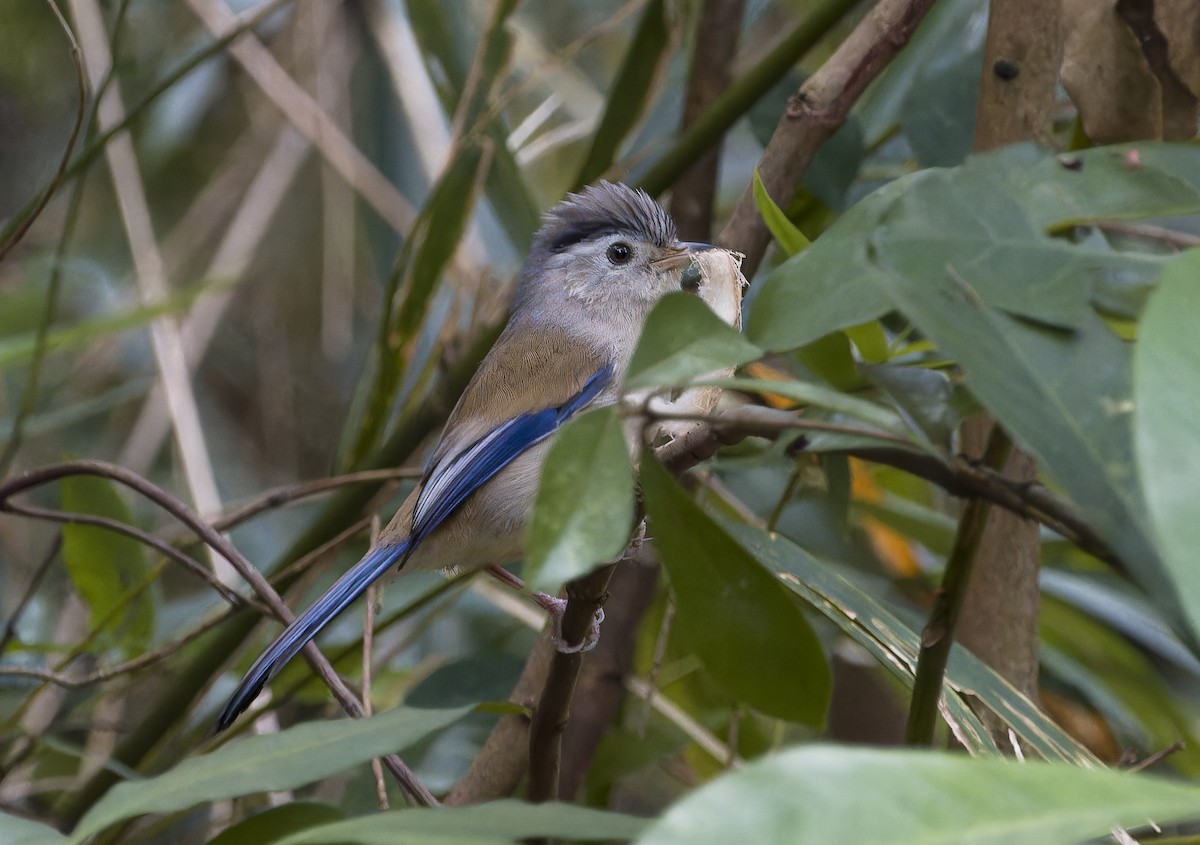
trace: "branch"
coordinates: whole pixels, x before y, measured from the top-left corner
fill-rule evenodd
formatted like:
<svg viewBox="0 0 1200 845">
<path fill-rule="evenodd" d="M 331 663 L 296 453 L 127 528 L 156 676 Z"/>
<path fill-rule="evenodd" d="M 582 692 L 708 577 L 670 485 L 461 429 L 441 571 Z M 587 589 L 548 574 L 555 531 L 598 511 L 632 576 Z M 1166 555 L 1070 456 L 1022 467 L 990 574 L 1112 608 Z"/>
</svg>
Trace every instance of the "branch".
<svg viewBox="0 0 1200 845">
<path fill-rule="evenodd" d="M 917 451 L 893 435 L 865 428 L 803 420 L 793 412 L 757 406 L 748 406 L 707 416 L 707 425 L 701 426 L 665 447 L 663 462 L 673 473 L 679 473 L 712 456 L 720 446 L 736 443 L 751 435 L 774 439 L 785 432 L 796 430 L 837 431 L 884 442 L 879 446 L 862 446 L 835 451 L 897 468 L 935 484 L 953 495 L 963 498 L 980 498 L 1025 518 L 1034 520 L 1064 537 L 1082 550 L 1122 572 L 1128 572 L 1128 566 L 1094 530 L 1074 505 L 1038 484 L 1012 480 L 995 471 L 961 458 L 948 459 L 928 452 Z M 698 415 L 657 414 L 651 408 L 648 415 L 661 419 L 694 418 Z M 887 440 L 900 441 L 892 446 Z"/>
<path fill-rule="evenodd" d="M 183 502 L 140 476 L 121 467 L 97 461 L 73 461 L 29 472 L 0 486 L 0 511 L 19 512 L 20 508 L 8 501 L 11 497 L 31 488 L 71 475 L 83 474 L 107 478 L 130 488 L 154 502 L 193 530 L 198 538 L 224 557 L 250 585 L 281 622 L 289 625 L 295 617 L 263 575 L 224 537 L 188 508 Z M 321 680 L 327 685 L 346 713 L 355 718 L 362 717 L 362 710 L 356 698 L 315 645 L 311 642 L 303 649 L 303 654 Z M 438 802 L 396 755 L 391 755 L 384 760 L 403 789 L 421 804 L 434 805 Z"/>
<path fill-rule="evenodd" d="M 684 129 L 695 124 L 721 94 L 728 89 L 730 81 L 730 64 L 735 53 L 746 0 L 710 0 L 701 6 L 692 52 L 682 119 Z M 712 214 L 723 137 L 717 136 L 706 151 L 675 180 L 670 201 L 670 210 L 681 238 L 687 241 L 708 241 L 711 236 Z"/>
<path fill-rule="evenodd" d="M 934 0 L 880 0 L 820 69 L 809 78 L 789 102 L 758 165 L 758 171 L 768 192 L 779 206 L 786 208 L 817 150 L 845 121 L 850 109 L 862 93 L 906 43 Z M 739 200 L 729 221 L 717 238 L 717 244 L 746 254 L 741 270 L 747 278 L 752 278 L 769 242 L 770 235 L 757 209 L 752 186 L 748 186 Z"/>
<path fill-rule="evenodd" d="M 553 801 L 559 799 L 559 781 L 562 739 L 583 659 L 582 652 L 563 653 L 556 650 L 552 655 L 548 674 L 542 694 L 534 711 L 529 730 L 529 774 L 528 797 L 533 802 Z M 608 585 L 617 564 L 612 562 L 566 584 L 567 604 L 562 621 L 561 636 L 566 643 L 580 643 L 586 636 L 596 614 L 608 598 Z"/>
<path fill-rule="evenodd" d="M 86 110 L 87 98 L 81 51 L 72 30 L 53 0 L 46 0 L 68 40 L 75 73 L 77 92 L 77 106 L 74 124 L 56 170 L 50 182 L 40 193 L 31 209 L 21 217 L 18 225 L 5 239 L 0 248 L 0 262 L 17 245 L 40 215 L 65 178 L 69 161 L 83 125 Z"/>
</svg>

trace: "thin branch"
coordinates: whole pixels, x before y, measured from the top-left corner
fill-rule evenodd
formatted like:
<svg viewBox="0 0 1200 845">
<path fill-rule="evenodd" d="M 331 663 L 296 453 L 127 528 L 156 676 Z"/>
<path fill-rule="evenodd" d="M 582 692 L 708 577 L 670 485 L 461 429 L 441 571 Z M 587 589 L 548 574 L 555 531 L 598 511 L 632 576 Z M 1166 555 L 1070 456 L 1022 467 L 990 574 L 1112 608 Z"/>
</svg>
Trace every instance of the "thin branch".
<svg viewBox="0 0 1200 845">
<path fill-rule="evenodd" d="M 149 332 L 156 365 L 165 394 L 189 492 L 198 510 L 204 514 L 220 508 L 220 497 L 183 350 L 178 325 L 173 318 L 165 315 L 151 320 Z M 151 306 L 168 299 L 168 287 L 139 163 L 130 133 L 122 132 L 112 138 L 104 150 L 133 263 L 138 292 L 144 305 Z M 114 64 L 98 0 L 71 0 L 72 11 L 79 29 L 86 69 L 94 87 L 98 87 L 109 74 Z M 114 81 L 99 99 L 97 109 L 100 128 L 107 129 L 121 122 L 126 112 L 119 85 Z M 218 577 L 227 582 L 232 581 L 232 573 L 214 562 Z"/>
<path fill-rule="evenodd" d="M 28 677 L 69 689 L 77 689 L 107 681 L 119 676 L 142 670 L 172 655 L 225 620 L 223 613 L 206 621 L 182 636 L 161 645 L 130 660 L 108 666 L 82 676 L 72 677 L 62 672 L 19 666 L 0 666 L 0 676 Z"/>
<path fill-rule="evenodd" d="M 62 524 L 75 524 L 96 526 L 131 538 L 152 548 L 164 556 L 180 564 L 214 589 L 228 603 L 235 608 L 245 606 L 248 602 L 214 576 L 213 572 L 201 562 L 181 551 L 167 542 L 133 526 L 115 519 L 90 514 L 69 512 L 16 504 L 3 497 L 0 501 L 0 511 L 32 519 Z M 261 612 L 266 610 L 260 605 L 256 605 Z"/>
<path fill-rule="evenodd" d="M 1180 250 L 1192 248 L 1200 246 L 1200 235 L 1193 234 L 1158 226 L 1131 223 L 1120 221 L 1093 221 L 1087 224 L 1103 231 L 1137 239 L 1163 243 Z"/>
<path fill-rule="evenodd" d="M 46 0 L 69 42 L 77 90 L 77 106 L 74 124 L 56 170 L 49 183 L 40 193 L 32 209 L 22 215 L 20 222 L 0 246 L 0 262 L 20 242 L 44 209 L 65 178 L 70 158 L 83 126 L 87 102 L 87 90 L 81 52 L 73 31 L 65 19 L 54 0 Z"/>
<path fill-rule="evenodd" d="M 5 623 L 2 635 L 0 635 L 0 654 L 1 656 L 16 636 L 16 629 L 25 610 L 38 590 L 42 580 L 57 556 L 62 546 L 62 536 L 60 531 L 54 537 L 47 552 L 35 569 L 25 590 L 13 611 Z"/>
<path fill-rule="evenodd" d="M 213 527 L 220 531 L 226 531 L 251 519 L 266 511 L 278 508 L 302 499 L 350 485 L 356 484 L 419 478 L 423 470 L 410 468 L 369 470 L 281 486 L 267 491 L 226 511 L 210 520 Z"/>
<path fill-rule="evenodd" d="M 43 311 L 37 326 L 32 357 L 20 400 L 12 423 L 11 432 L 0 456 L 0 478 L 7 473 L 22 442 L 24 424 L 34 410 L 42 365 L 48 346 L 47 342 L 57 305 L 62 279 L 63 259 L 77 219 L 81 196 L 78 182 L 69 201 L 62 232 L 58 240 L 51 266 Z M 64 178 L 65 168 L 84 121 L 86 88 L 81 54 L 73 32 L 65 21 L 53 0 L 47 0 L 70 40 L 72 59 L 75 68 L 78 91 L 78 105 L 75 124 L 58 170 L 48 187 L 44 189 L 41 202 L 25 217 L 21 225 L 0 250 L 0 262 L 30 228 Z"/>
<path fill-rule="evenodd" d="M 97 135 L 67 167 L 63 178 L 73 178 L 89 166 L 104 149 L 110 140 L 120 132 L 125 130 L 151 105 L 168 90 L 202 64 L 217 56 L 223 55 L 228 44 L 245 32 L 251 30 L 281 6 L 295 0 L 268 0 L 240 19 L 238 25 L 227 32 L 220 38 L 196 52 L 164 77 L 132 107 L 128 109 L 122 121 Z M 37 203 L 36 199 L 29 203 L 16 218 L 0 228 L 0 237 L 9 237 L 15 228 Z"/>
<path fill-rule="evenodd" d="M 244 579 L 250 583 L 256 595 L 268 605 L 275 617 L 285 624 L 290 624 L 295 617 L 263 575 L 223 536 L 200 518 L 178 499 L 140 476 L 121 467 L 96 461 L 73 461 L 29 472 L 0 486 L 0 510 L 11 510 L 13 505 L 6 500 L 19 493 L 69 475 L 82 474 L 108 478 L 129 487 L 159 505 L 193 530 L 200 539 L 223 556 Z M 357 700 L 314 643 L 309 642 L 302 652 L 314 671 L 329 688 L 346 713 L 355 718 L 362 717 L 362 709 Z M 437 800 L 396 755 L 389 755 L 384 761 L 403 789 L 418 802 L 430 806 L 437 804 Z"/>
<path fill-rule="evenodd" d="M 841 127 L 857 99 L 908 41 L 934 0 L 880 0 L 820 69 L 811 76 L 790 100 L 758 165 L 758 171 L 769 194 L 780 207 L 787 208 L 798 184 L 821 145 Z M 742 270 L 748 279 L 753 276 L 769 243 L 770 235 L 757 209 L 752 186 L 748 186 L 737 203 L 729 221 L 717 238 L 717 244 L 745 253 Z"/>
<path fill-rule="evenodd" d="M 981 497 L 968 500 L 959 522 L 953 546 L 945 565 L 941 587 L 937 590 L 928 620 L 922 633 L 905 735 L 905 744 L 927 746 L 933 744 L 945 670 L 953 642 L 958 618 L 987 521 L 990 504 Z M 994 470 L 1002 468 L 1013 443 L 997 424 L 992 429 L 983 459 L 983 465 Z"/>
<path fill-rule="evenodd" d="M 952 494 L 964 498 L 982 498 L 1022 517 L 1034 520 L 1064 537 L 1082 550 L 1122 572 L 1129 569 L 1107 542 L 1100 537 L 1074 505 L 1038 484 L 1015 481 L 987 468 L 963 459 L 947 459 L 929 452 L 917 451 L 908 442 L 900 441 L 896 445 L 860 446 L 836 450 L 840 453 L 891 466 L 931 482 Z M 712 456 L 719 447 L 739 442 L 749 435 L 773 439 L 790 430 L 830 430 L 883 441 L 900 439 L 886 433 L 853 426 L 837 426 L 797 418 L 794 412 L 755 406 L 748 406 L 707 416 L 656 413 L 651 407 L 648 415 L 664 419 L 683 418 L 703 418 L 708 422 L 669 444 L 662 463 L 673 472 L 680 472 Z"/>
</svg>

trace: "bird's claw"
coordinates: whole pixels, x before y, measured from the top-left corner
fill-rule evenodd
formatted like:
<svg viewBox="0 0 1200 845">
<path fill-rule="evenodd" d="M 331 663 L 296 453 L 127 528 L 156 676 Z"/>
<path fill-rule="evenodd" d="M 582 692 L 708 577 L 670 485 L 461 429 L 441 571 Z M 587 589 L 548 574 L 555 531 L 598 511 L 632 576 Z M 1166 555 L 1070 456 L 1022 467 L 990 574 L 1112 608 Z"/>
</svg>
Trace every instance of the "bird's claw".
<svg viewBox="0 0 1200 845">
<path fill-rule="evenodd" d="M 601 624 L 604 618 L 603 608 L 597 608 L 589 628 L 579 643 L 573 644 L 567 642 L 563 635 L 562 624 L 568 600 L 551 596 L 545 593 L 534 593 L 534 599 L 549 615 L 551 623 L 551 638 L 558 652 L 565 654 L 585 653 L 593 649 L 599 641 Z"/>
</svg>

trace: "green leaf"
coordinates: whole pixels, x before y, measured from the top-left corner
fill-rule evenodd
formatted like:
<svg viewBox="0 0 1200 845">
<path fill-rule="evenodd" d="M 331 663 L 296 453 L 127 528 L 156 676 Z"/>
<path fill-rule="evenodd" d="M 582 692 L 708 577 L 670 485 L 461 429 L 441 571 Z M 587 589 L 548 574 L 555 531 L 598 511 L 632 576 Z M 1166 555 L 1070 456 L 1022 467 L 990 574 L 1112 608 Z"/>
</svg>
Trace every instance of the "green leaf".
<svg viewBox="0 0 1200 845">
<path fill-rule="evenodd" d="M 681 292 L 668 295 L 656 304 L 647 319 L 624 379 L 625 389 L 680 385 L 695 377 L 760 358 L 763 352 L 748 341 L 735 329 L 725 323 L 694 295 Z"/>
<path fill-rule="evenodd" d="M 754 199 L 759 212 L 773 237 L 788 256 L 800 253 L 810 245 L 810 241 L 776 204 L 767 191 L 756 168 L 753 175 L 753 189 Z"/>
<path fill-rule="evenodd" d="M 56 830 L 44 824 L 2 812 L 0 812 L 0 845 L 59 845 L 66 842 L 66 838 Z"/>
<path fill-rule="evenodd" d="M 887 336 L 881 324 L 876 319 L 862 324 L 849 327 L 843 330 L 846 335 L 853 343 L 866 363 L 873 364 L 887 363 L 891 356 L 891 352 Z"/>
<path fill-rule="evenodd" d="M 1168 267 L 1157 290 L 1150 299 L 1138 332 L 1140 336 L 1134 354 L 1134 408 L 1137 467 L 1158 546 L 1194 632 L 1200 635 L 1200 571 L 1196 557 L 1200 544 L 1200 522 L 1197 518 L 1196 478 L 1200 478 L 1200 440 L 1197 435 L 1200 412 L 1200 336 L 1194 320 L 1200 313 L 1200 250 L 1193 249 L 1177 257 Z"/>
<path fill-rule="evenodd" d="M 1106 836 L 1113 828 L 1172 822 L 1198 816 L 1198 789 L 1142 775 L 1048 763 L 969 758 L 952 753 L 807 746 L 775 754 L 721 777 L 678 802 L 637 841 L 642 845 L 754 842 L 758 845 L 857 845 L 886 842 L 890 845 L 1010 845 L 1063 845 Z"/>
<path fill-rule="evenodd" d="M 634 510 L 634 482 L 622 420 L 614 406 L 588 411 L 567 424 L 553 439 L 542 471 L 539 489 L 530 523 L 526 557 L 526 579 L 532 586 L 550 589 L 618 557 L 630 539 Z"/>
<path fill-rule="evenodd" d="M 119 645 L 128 653 L 142 652 L 150 641 L 154 625 L 154 603 L 145 580 L 149 573 L 142 545 L 134 539 L 97 526 L 68 524 L 63 526 L 63 557 L 71 583 L 90 609 L 92 630 L 103 627 L 111 633 L 103 638 Z M 111 482 L 106 479 L 90 475 L 65 476 L 61 483 L 62 507 L 67 511 L 105 517 L 132 525 L 132 513 Z"/>
<path fill-rule="evenodd" d="M 768 393 L 775 394 L 805 405 L 821 408 L 859 420 L 885 432 L 907 439 L 911 439 L 912 431 L 894 411 L 882 405 L 808 382 L 736 378 L 703 382 L 728 389 L 756 393 Z"/>
<path fill-rule="evenodd" d="M 1131 425 L 1131 346 L 1112 334 L 1093 306 L 1102 291 L 1110 302 L 1151 285 L 1166 262 L 1160 257 L 1115 252 L 1102 238 L 1074 242 L 1045 234 L 1088 219 L 1164 214 L 1200 208 L 1200 146 L 1176 144 L 1139 144 L 1140 166 L 1128 166 L 1127 148 L 1097 149 L 1078 155 L 1078 166 L 1067 167 L 1056 157 L 1031 146 L 1017 146 L 973 158 L 954 170 L 929 170 L 900 179 L 860 203 L 806 252 L 785 264 L 789 274 L 770 276 L 749 317 L 748 335 L 768 348 L 783 348 L 810 340 L 812 315 L 803 313 L 812 300 L 807 289 L 814 271 L 847 280 L 850 289 L 838 295 L 858 300 L 862 287 L 872 287 L 966 373 L 966 386 L 1079 506 L 1087 520 L 1117 553 L 1141 586 L 1163 603 L 1180 629 L 1188 618 L 1154 546 L 1135 479 Z"/>
<path fill-rule="evenodd" d="M 879 251 L 908 243 L 911 263 L 919 262 L 919 272 L 953 275 L 993 308 L 1053 326 L 1075 326 L 1095 300 L 1128 298 L 1128 289 L 1145 288 L 1154 281 L 1163 263 L 1161 257 L 1114 252 L 1103 239 L 1085 239 L 1077 243 L 1046 236 L 1086 221 L 1192 212 L 1200 206 L 1200 149 L 1190 144 L 1139 144 L 1140 167 L 1127 166 L 1123 148 L 1093 150 L 1079 155 L 1079 168 L 1065 168 L 1056 156 L 1032 146 L 1018 146 L 970 158 L 963 166 L 949 170 L 926 170 L 893 181 L 854 206 L 805 252 L 788 260 L 768 276 L 755 296 L 747 318 L 747 337 L 770 351 L 799 347 L 826 333 L 877 318 L 898 305 L 888 286 L 896 270 L 880 259 Z M 1118 298 L 1105 292 L 1115 289 L 1127 292 Z"/>
<path fill-rule="evenodd" d="M 823 649 L 796 602 L 788 595 L 786 589 L 688 496 L 653 457 L 646 453 L 640 464 L 650 528 L 677 601 L 677 625 L 715 680 L 733 697 L 771 716 L 816 726 L 823 720 L 832 684 Z"/>
<path fill-rule="evenodd" d="M 723 522 L 734 539 L 808 605 L 825 616 L 869 652 L 896 678 L 911 687 L 920 645 L 920 635 L 887 606 L 837 572 L 837 567 L 812 557 L 785 537 L 742 524 Z M 978 699 L 1013 729 L 1032 751 L 1049 760 L 1061 760 L 1085 766 L 1099 765 L 1094 756 L 1049 719 L 1038 707 L 995 672 L 957 644 L 952 650 L 945 678 L 942 714 L 957 739 L 975 754 L 1000 754 L 989 732 L 978 719 L 967 700 Z"/>
<path fill-rule="evenodd" d="M 880 205 L 904 189 L 903 180 L 897 180 L 880 189 L 847 211 L 805 251 L 786 260 L 767 275 L 766 279 L 751 288 L 745 325 L 746 338 L 766 350 L 779 351 L 804 346 L 831 332 L 873 321 L 892 310 L 891 303 L 873 282 L 872 277 L 880 272 L 869 260 L 866 235 L 879 225 Z"/>
<path fill-rule="evenodd" d="M 206 845 L 270 845 L 290 834 L 306 831 L 321 825 L 340 821 L 345 815 L 340 809 L 329 804 L 306 801 L 294 801 L 290 803 L 268 809 L 226 829 L 215 838 L 209 841 Z"/>
<path fill-rule="evenodd" d="M 634 35 L 630 42 L 622 65 L 606 100 L 607 105 L 584 162 L 575 180 L 575 187 L 580 188 L 599 178 L 615 161 L 620 145 L 642 115 L 652 95 L 660 90 L 652 83 L 669 44 L 665 3 L 661 0 L 651 0 L 646 6 Z"/>
<path fill-rule="evenodd" d="M 558 803 L 528 804 L 511 798 L 478 805 L 404 809 L 376 814 L 318 827 L 283 839 L 278 845 L 302 845 L 306 843 L 356 843 L 360 845 L 463 845 L 501 845 L 535 837 L 564 838 L 574 841 L 629 840 L 645 830 L 646 820 L 629 815 Z"/>
<path fill-rule="evenodd" d="M 173 812 L 206 802 L 222 800 L 258 792 L 290 789 L 312 782 L 383 754 L 400 750 L 462 718 L 471 709 L 425 710 L 401 708 L 368 718 L 318 722 L 300 725 L 280 732 L 235 740 L 212 752 L 187 759 L 165 773 L 140 781 L 127 782 L 116 785 L 84 815 L 69 841 L 78 844 L 112 824 L 144 814 Z"/>
</svg>

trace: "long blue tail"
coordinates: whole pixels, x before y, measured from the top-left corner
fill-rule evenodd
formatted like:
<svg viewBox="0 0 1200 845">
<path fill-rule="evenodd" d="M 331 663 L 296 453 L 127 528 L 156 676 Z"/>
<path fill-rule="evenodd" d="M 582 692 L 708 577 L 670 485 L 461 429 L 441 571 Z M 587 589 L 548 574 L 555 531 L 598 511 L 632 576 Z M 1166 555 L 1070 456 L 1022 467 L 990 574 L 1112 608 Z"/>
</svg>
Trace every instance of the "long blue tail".
<svg viewBox="0 0 1200 845">
<path fill-rule="evenodd" d="M 320 598 L 289 626 L 282 633 L 255 661 L 221 712 L 215 725 L 215 731 L 224 730 L 248 707 L 267 683 L 324 627 L 368 589 L 367 588 L 401 560 L 409 549 L 410 544 L 406 541 L 397 545 L 380 547 L 370 552 L 337 580 Z"/>
</svg>

